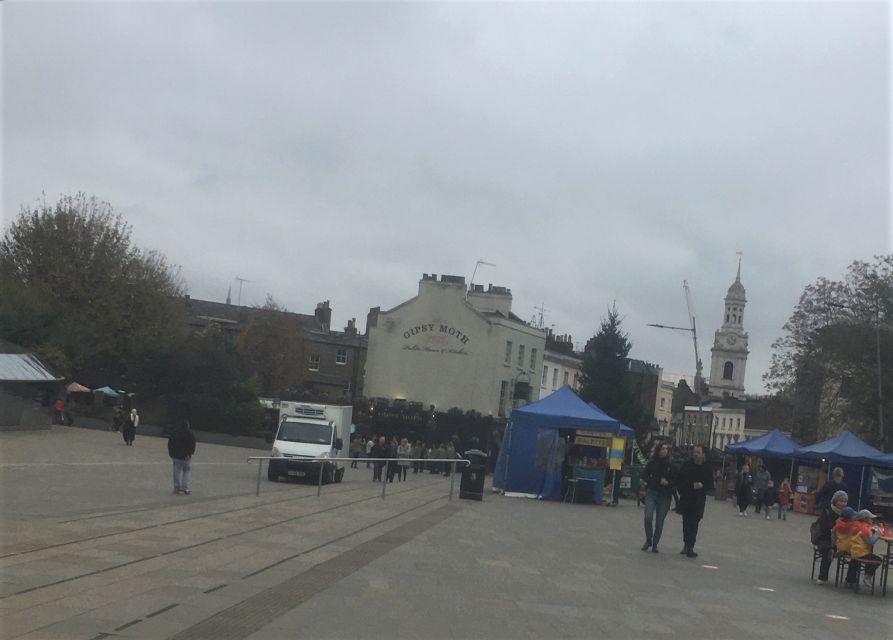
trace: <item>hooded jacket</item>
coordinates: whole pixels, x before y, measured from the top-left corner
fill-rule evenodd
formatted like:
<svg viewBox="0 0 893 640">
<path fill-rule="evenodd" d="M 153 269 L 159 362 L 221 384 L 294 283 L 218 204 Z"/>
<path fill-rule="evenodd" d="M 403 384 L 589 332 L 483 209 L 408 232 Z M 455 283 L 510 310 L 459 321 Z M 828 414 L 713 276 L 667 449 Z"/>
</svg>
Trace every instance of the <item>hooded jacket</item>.
<svg viewBox="0 0 893 640">
<path fill-rule="evenodd" d="M 832 528 L 832 532 L 836 537 L 836 547 L 839 552 L 849 552 L 853 558 L 859 558 L 871 554 L 873 545 L 880 535 L 873 531 L 868 522 L 862 520 L 839 518 Z"/>
</svg>

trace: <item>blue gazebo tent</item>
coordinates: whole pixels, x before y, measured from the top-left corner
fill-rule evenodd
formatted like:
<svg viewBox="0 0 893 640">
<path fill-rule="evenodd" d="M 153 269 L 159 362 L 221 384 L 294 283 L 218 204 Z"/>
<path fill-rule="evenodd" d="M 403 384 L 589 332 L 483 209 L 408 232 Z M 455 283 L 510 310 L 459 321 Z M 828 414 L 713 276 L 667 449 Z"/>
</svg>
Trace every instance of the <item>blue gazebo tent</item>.
<svg viewBox="0 0 893 640">
<path fill-rule="evenodd" d="M 737 443 L 724 446 L 724 452 L 728 454 L 736 454 L 753 455 L 768 458 L 793 458 L 795 450 L 799 448 L 799 445 L 776 428 L 765 434 Z"/>
<path fill-rule="evenodd" d="M 108 386 L 104 386 L 93 390 L 94 393 L 99 392 L 108 397 L 116 398 L 121 394 L 117 391 Z"/>
<path fill-rule="evenodd" d="M 614 436 L 628 438 L 633 435 L 634 431 L 608 415 L 596 406 L 586 403 L 566 384 L 557 391 L 543 399 L 521 408 L 513 409 L 504 437 L 493 478 L 493 486 L 506 492 L 556 500 L 561 498 L 561 467 L 564 453 L 559 430 L 581 430 L 608 433 Z"/>
<path fill-rule="evenodd" d="M 826 461 L 829 471 L 834 465 L 844 468 L 845 478 L 852 477 L 851 472 L 855 471 L 859 481 L 859 490 L 856 506 L 860 509 L 863 499 L 863 495 L 866 465 L 875 464 L 877 459 L 884 456 L 882 452 L 866 443 L 848 431 L 844 431 L 828 440 L 804 447 L 799 447 L 795 452 L 795 458 L 814 461 Z M 848 484 L 852 493 L 853 486 Z"/>
<path fill-rule="evenodd" d="M 851 464 L 866 464 L 871 462 L 875 459 L 884 455 L 881 451 L 869 445 L 848 431 L 844 431 L 828 440 L 804 447 L 800 447 L 794 452 L 798 459 L 838 461 Z"/>
</svg>

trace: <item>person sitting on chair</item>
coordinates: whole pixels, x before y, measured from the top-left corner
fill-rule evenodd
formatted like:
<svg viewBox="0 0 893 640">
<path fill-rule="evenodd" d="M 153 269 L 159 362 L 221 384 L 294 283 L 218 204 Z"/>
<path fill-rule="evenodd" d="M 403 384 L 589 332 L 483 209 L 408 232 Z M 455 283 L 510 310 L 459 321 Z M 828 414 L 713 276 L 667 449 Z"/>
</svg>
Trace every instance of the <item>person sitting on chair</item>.
<svg viewBox="0 0 893 640">
<path fill-rule="evenodd" d="M 873 527 L 870 522 L 876 516 L 867 510 L 863 510 L 858 513 L 850 507 L 842 509 L 840 517 L 834 525 L 831 532 L 836 536 L 838 553 L 849 552 L 851 559 L 845 581 L 845 587 L 851 588 L 856 585 L 860 564 L 864 565 L 863 583 L 867 586 L 871 586 L 873 582 L 873 576 L 881 560 L 880 556 L 873 554 L 872 549 L 874 544 L 880 537 L 880 533 L 877 527 Z"/>
</svg>

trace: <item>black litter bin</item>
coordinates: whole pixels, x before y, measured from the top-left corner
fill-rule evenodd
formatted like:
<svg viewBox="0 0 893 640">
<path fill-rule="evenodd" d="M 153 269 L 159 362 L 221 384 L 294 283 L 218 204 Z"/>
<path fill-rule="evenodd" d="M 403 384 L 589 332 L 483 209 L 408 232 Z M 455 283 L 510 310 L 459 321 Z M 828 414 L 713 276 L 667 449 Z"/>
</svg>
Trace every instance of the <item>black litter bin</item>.
<svg viewBox="0 0 893 640">
<path fill-rule="evenodd" d="M 487 460 L 487 455 L 483 452 L 479 450 L 470 450 L 465 453 L 465 458 L 470 460 L 471 464 L 463 466 L 460 485 L 459 498 L 464 499 L 482 501 L 484 489 L 485 476 Z"/>
</svg>

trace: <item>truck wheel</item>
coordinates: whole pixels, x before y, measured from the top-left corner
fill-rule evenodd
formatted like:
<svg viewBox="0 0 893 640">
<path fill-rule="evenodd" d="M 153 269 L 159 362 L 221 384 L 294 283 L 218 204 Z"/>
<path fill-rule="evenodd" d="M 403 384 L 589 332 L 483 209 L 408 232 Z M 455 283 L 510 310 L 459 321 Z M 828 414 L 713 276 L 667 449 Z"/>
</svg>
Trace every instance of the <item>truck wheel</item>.
<svg viewBox="0 0 893 640">
<path fill-rule="evenodd" d="M 345 467 L 342 467 L 336 471 L 335 476 L 335 483 L 341 483 L 343 479 L 345 472 Z"/>
<path fill-rule="evenodd" d="M 323 484 L 330 484 L 334 483 L 335 479 L 335 470 L 333 466 L 329 466 L 324 472 L 323 480 Z"/>
</svg>

